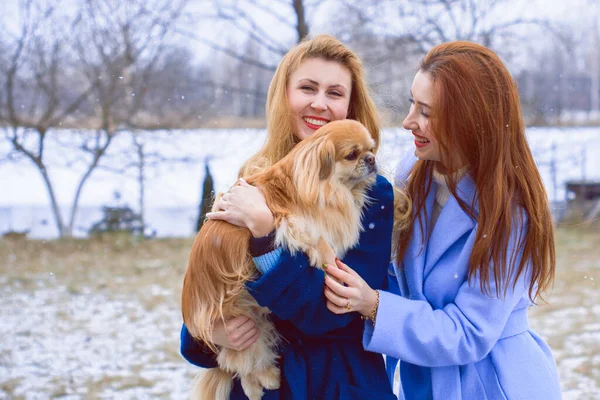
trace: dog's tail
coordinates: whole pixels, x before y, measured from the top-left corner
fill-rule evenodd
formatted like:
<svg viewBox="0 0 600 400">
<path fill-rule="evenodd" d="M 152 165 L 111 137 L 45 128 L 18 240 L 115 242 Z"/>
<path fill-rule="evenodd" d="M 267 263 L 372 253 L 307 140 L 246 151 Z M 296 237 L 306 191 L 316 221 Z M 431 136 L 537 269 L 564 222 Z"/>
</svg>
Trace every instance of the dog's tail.
<svg viewBox="0 0 600 400">
<path fill-rule="evenodd" d="M 190 398 L 193 400 L 228 400 L 232 389 L 233 375 L 218 368 L 211 368 L 203 371 L 197 378 L 192 389 Z"/>
<path fill-rule="evenodd" d="M 233 301 L 244 289 L 244 283 L 252 278 L 255 271 L 249 251 L 250 231 L 246 228 L 236 227 L 226 222 L 209 220 L 202 227 L 193 244 L 184 281 L 182 293 L 182 311 L 183 319 L 191 335 L 205 343 L 216 353 L 218 348 L 212 343 L 212 330 L 216 320 L 237 316 Z"/>
</svg>

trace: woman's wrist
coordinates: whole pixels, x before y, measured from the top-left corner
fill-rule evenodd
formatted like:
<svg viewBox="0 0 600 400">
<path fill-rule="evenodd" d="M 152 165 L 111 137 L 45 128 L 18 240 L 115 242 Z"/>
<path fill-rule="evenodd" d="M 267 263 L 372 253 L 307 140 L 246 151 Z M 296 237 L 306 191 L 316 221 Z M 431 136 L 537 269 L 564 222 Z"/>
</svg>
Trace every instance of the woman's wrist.
<svg viewBox="0 0 600 400">
<path fill-rule="evenodd" d="M 250 231 L 255 238 L 263 237 L 269 234 L 275 228 L 274 223 L 274 219 L 273 215 L 270 210 L 267 208 L 263 210 L 257 211 L 251 215 L 247 222 L 247 226 Z"/>
<path fill-rule="evenodd" d="M 367 303 L 367 310 L 362 310 L 361 315 L 362 320 L 371 320 L 372 323 L 375 324 L 375 320 L 379 303 L 379 291 L 371 289 L 371 297 Z"/>
</svg>

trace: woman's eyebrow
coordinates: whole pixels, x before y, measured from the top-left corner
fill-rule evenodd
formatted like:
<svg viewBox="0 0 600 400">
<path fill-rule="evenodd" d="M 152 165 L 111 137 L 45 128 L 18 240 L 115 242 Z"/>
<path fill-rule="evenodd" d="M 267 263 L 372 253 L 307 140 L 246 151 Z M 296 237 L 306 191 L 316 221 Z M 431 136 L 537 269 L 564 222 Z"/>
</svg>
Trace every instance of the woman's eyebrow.
<svg viewBox="0 0 600 400">
<path fill-rule="evenodd" d="M 310 83 L 318 86 L 319 84 L 319 82 L 313 80 L 308 78 L 302 78 L 298 80 L 297 83 L 299 83 L 303 81 L 308 81 Z"/>
<path fill-rule="evenodd" d="M 330 90 L 332 88 L 341 88 L 345 90 L 347 88 L 344 85 L 340 84 L 333 84 L 335 85 L 331 85 L 329 86 Z"/>
<path fill-rule="evenodd" d="M 430 108 L 432 107 L 428 104 L 424 102 L 420 101 L 415 101 L 420 105 L 426 107 Z M 412 91 L 410 91 L 411 96 L 414 100 L 414 97 Z"/>
</svg>

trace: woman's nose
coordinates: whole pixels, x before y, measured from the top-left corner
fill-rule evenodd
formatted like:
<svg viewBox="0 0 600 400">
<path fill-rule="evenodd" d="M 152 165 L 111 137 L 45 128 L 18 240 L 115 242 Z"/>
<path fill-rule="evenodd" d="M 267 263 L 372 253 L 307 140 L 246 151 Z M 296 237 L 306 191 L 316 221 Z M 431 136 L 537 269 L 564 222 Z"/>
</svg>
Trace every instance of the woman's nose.
<svg viewBox="0 0 600 400">
<path fill-rule="evenodd" d="M 408 114 L 403 121 L 402 125 L 404 129 L 409 130 L 414 130 L 415 126 L 416 128 L 416 123 L 412 115 L 412 109 Z"/>
<path fill-rule="evenodd" d="M 313 100 L 312 104 L 311 102 L 311 107 L 316 110 L 319 111 L 326 111 L 328 107 L 327 104 L 327 100 L 324 95 L 318 94 L 317 94 Z"/>
</svg>

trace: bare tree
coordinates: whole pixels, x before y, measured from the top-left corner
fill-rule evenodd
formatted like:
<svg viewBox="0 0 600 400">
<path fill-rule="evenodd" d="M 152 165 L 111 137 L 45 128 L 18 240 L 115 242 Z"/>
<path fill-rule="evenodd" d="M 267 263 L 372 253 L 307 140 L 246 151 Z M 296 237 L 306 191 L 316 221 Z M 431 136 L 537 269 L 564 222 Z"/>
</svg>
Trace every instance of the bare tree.
<svg viewBox="0 0 600 400">
<path fill-rule="evenodd" d="M 58 2 L 44 2 L 37 0 L 25 0 L 21 3 L 23 19 L 19 35 L 13 40 L 9 65 L 3 78 L 5 95 L 0 112 L 1 123 L 5 126 L 5 136 L 11 144 L 13 153 L 29 159 L 40 172 L 47 189 L 53 214 L 61 237 L 71 237 L 83 188 L 119 133 L 143 123 L 140 118 L 141 105 L 150 85 L 148 81 L 161 54 L 165 52 L 167 36 L 186 1 L 172 2 L 168 0 L 140 1 L 122 3 L 115 0 L 86 0 L 76 14 L 65 24 L 68 16 L 56 14 Z M 63 126 L 63 122 L 76 126 L 87 125 L 95 129 L 93 134 L 80 134 L 79 154 L 71 162 L 83 165 L 83 172 L 78 181 L 67 223 L 61 213 L 50 174 L 45 150 L 48 139 L 52 136 L 51 129 Z M 72 149 L 74 142 L 61 144 L 67 149 Z"/>
<path fill-rule="evenodd" d="M 274 71 L 279 60 L 289 49 L 293 43 L 284 39 L 294 34 L 295 43 L 299 42 L 310 33 L 310 25 L 307 18 L 308 13 L 317 10 L 323 2 L 300 0 L 240 0 L 233 2 L 224 2 L 217 0 L 212 0 L 212 7 L 205 5 L 200 13 L 193 13 L 189 16 L 200 24 L 213 24 L 224 23 L 231 36 L 247 38 L 267 53 L 258 58 L 250 56 L 239 50 L 197 33 L 191 29 L 178 28 L 178 32 L 215 50 L 221 52 L 246 64 L 269 70 Z M 264 62 L 265 59 L 272 62 Z"/>
<path fill-rule="evenodd" d="M 499 45 L 505 45 L 514 39 L 521 40 L 527 35 L 528 31 L 521 29 L 527 25 L 555 32 L 554 27 L 544 18 L 523 17 L 516 15 L 513 8 L 518 6 L 514 0 L 493 0 L 483 1 L 461 0 L 408 0 L 396 3 L 383 0 L 375 0 L 373 7 L 363 8 L 357 0 L 343 0 L 347 7 L 360 14 L 363 23 L 376 25 L 378 30 L 388 36 L 402 39 L 415 45 L 423 55 L 432 47 L 440 43 L 457 40 L 474 41 L 500 51 Z"/>
<path fill-rule="evenodd" d="M 77 32 L 74 49 L 80 61 L 84 79 L 89 82 L 97 81 L 94 92 L 87 98 L 90 103 L 95 105 L 96 118 L 94 133 L 80 148 L 83 152 L 87 153 L 90 161 L 78 185 L 72 210 L 71 219 L 72 225 L 77 209 L 78 200 L 84 185 L 117 135 L 123 132 L 147 126 L 142 109 L 146 98 L 154 83 L 152 79 L 162 56 L 167 50 L 167 39 L 185 4 L 185 0 L 176 1 L 164 0 L 142 1 L 123 3 L 116 0 L 86 0 L 77 19 Z M 139 139 L 134 141 L 136 157 L 143 153 L 143 142 Z M 143 179 L 140 188 L 142 192 L 140 199 L 141 212 L 143 213 Z M 144 165 L 143 157 L 140 165 Z"/>
<path fill-rule="evenodd" d="M 39 172 L 46 187 L 55 221 L 61 236 L 69 236 L 72 229 L 72 224 L 67 225 L 63 219 L 48 168 L 45 151 L 50 129 L 60 126 L 65 119 L 75 117 L 77 109 L 96 85 L 95 80 L 77 90 L 68 86 L 64 74 L 69 74 L 69 56 L 62 45 L 67 33 L 59 28 L 63 25 L 55 11 L 60 2 L 37 2 L 33 0 L 20 2 L 21 20 L 20 30 L 9 45 L 9 60 L 2 79 L 4 96 L 0 108 L 0 121 L 3 126 L 6 140 L 11 144 L 12 157 L 24 157 L 33 163 Z"/>
</svg>

